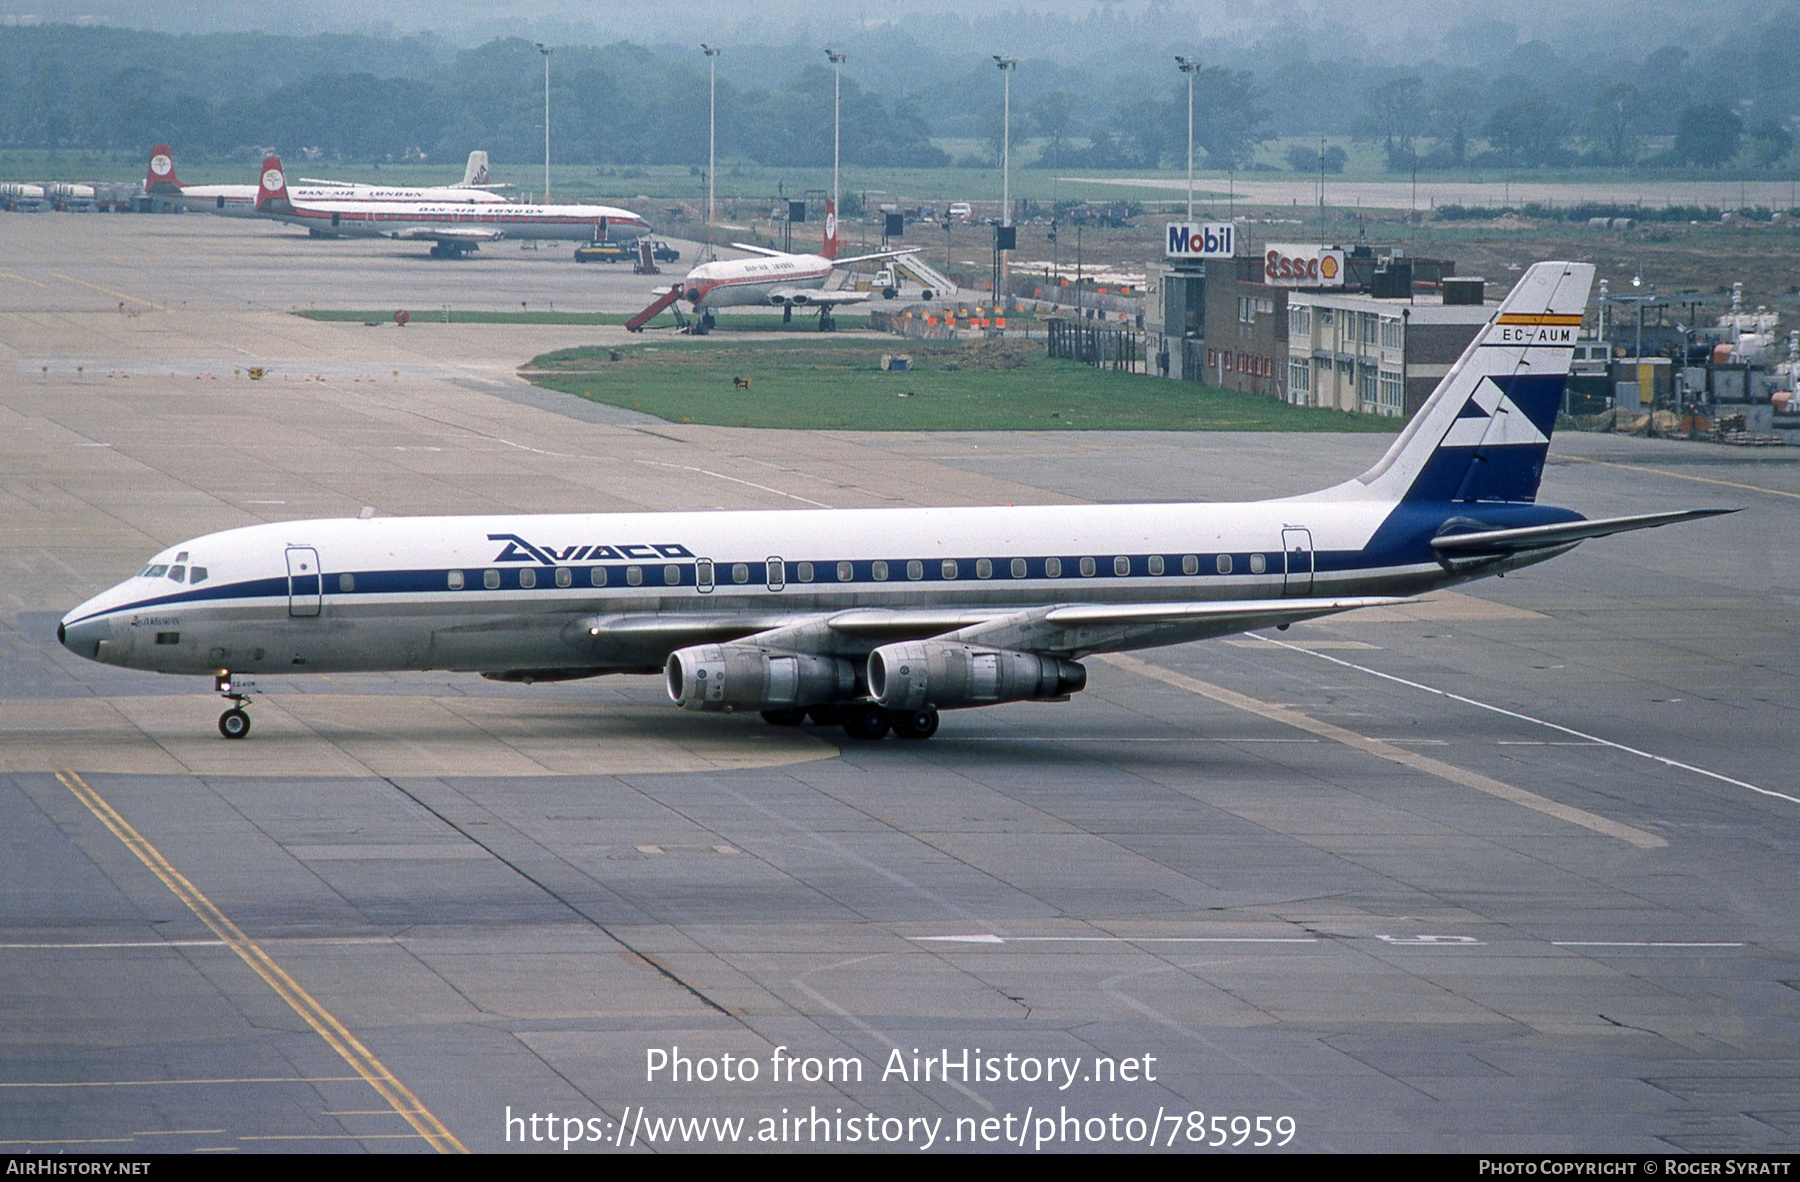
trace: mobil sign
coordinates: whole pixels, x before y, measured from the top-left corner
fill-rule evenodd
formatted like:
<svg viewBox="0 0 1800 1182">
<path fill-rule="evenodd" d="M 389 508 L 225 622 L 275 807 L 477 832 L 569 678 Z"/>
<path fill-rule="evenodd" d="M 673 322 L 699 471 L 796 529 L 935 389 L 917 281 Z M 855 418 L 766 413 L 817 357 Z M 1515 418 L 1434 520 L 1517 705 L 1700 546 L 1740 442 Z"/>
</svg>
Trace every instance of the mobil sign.
<svg viewBox="0 0 1800 1182">
<path fill-rule="evenodd" d="M 1235 254 L 1235 226 L 1231 223 L 1208 224 L 1168 223 L 1167 228 L 1165 257 L 1184 259 L 1229 258 Z"/>
<path fill-rule="evenodd" d="M 1274 286 L 1311 288 L 1343 286 L 1345 281 L 1345 251 L 1319 245 L 1270 243 L 1264 253 L 1264 283 Z"/>
</svg>

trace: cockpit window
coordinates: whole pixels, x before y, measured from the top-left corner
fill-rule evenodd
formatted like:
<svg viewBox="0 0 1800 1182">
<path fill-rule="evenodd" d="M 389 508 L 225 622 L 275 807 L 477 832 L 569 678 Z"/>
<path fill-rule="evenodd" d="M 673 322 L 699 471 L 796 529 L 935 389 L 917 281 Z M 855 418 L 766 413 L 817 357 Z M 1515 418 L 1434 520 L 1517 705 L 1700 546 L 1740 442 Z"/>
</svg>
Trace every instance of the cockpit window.
<svg viewBox="0 0 1800 1182">
<path fill-rule="evenodd" d="M 186 579 L 187 570 L 185 566 L 180 565 L 176 565 L 169 568 L 167 577 L 173 581 L 178 582 L 182 582 Z"/>
<path fill-rule="evenodd" d="M 195 566 L 190 568 L 188 581 L 190 585 L 201 583 L 208 578 L 208 572 L 207 568 Z"/>
<path fill-rule="evenodd" d="M 169 569 L 167 565 L 153 565 L 147 568 L 143 575 L 153 578 L 163 577 Z"/>
</svg>

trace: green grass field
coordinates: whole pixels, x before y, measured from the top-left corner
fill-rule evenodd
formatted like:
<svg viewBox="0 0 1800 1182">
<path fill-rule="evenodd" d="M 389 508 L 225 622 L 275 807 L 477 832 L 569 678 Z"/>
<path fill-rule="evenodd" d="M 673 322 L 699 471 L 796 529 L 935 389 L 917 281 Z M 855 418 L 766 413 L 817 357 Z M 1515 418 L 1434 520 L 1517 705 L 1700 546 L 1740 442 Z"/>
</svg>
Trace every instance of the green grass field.
<svg viewBox="0 0 1800 1182">
<path fill-rule="evenodd" d="M 1096 369 L 1077 363 L 1049 360 L 1040 343 L 1021 341 L 931 342 L 845 339 L 738 342 L 714 338 L 563 350 L 539 356 L 524 369 L 525 376 L 541 386 L 652 414 L 668 421 L 763 428 L 926 431 L 961 430 L 1242 430 L 1395 432 L 1398 420 L 1292 407 L 1271 398 Z M 880 370 L 883 353 L 910 356 L 913 368 L 903 373 Z M 741 378 L 750 388 L 733 387 Z"/>
</svg>

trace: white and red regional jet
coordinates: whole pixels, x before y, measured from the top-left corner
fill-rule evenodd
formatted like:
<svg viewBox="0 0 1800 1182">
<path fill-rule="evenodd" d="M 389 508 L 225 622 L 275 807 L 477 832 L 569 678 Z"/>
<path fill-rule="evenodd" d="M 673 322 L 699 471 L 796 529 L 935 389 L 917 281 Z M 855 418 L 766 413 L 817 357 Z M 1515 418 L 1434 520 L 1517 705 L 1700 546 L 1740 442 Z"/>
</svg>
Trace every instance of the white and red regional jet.
<svg viewBox="0 0 1800 1182">
<path fill-rule="evenodd" d="M 679 300 L 689 301 L 700 321 L 690 330 L 703 335 L 714 326 L 714 309 L 730 306 L 781 306 L 784 323 L 790 320 L 795 307 L 818 307 L 820 314 L 819 331 L 831 331 L 835 326 L 829 312 L 834 306 L 867 301 L 871 293 L 822 290 L 835 268 L 918 253 L 920 246 L 838 259 L 837 223 L 834 204 L 827 202 L 822 249 L 819 254 L 794 254 L 742 243 L 730 245 L 759 257 L 707 262 L 693 268 L 679 285 L 657 291 L 657 299 L 625 324 L 629 331 L 640 331 L 650 319 Z"/>
<path fill-rule="evenodd" d="M 288 192 L 296 201 L 421 202 L 468 204 L 506 204 L 505 196 L 489 191 L 487 152 L 471 151 L 463 180 L 459 185 L 417 188 L 344 182 L 304 180 Z M 157 144 L 152 151 L 144 185 L 145 195 L 162 198 L 186 210 L 244 217 L 257 216 L 257 184 L 185 185 L 180 184 L 169 144 Z"/>
<path fill-rule="evenodd" d="M 543 205 L 506 203 L 481 205 L 427 201 L 355 201 L 336 198 L 305 200 L 288 191 L 279 157 L 270 155 L 263 163 L 255 209 L 260 214 L 305 227 L 319 236 L 384 237 L 407 241 L 431 241 L 433 258 L 461 257 L 488 243 L 504 238 L 632 242 L 652 229 L 642 217 L 630 210 L 602 205 L 572 204 Z"/>
</svg>

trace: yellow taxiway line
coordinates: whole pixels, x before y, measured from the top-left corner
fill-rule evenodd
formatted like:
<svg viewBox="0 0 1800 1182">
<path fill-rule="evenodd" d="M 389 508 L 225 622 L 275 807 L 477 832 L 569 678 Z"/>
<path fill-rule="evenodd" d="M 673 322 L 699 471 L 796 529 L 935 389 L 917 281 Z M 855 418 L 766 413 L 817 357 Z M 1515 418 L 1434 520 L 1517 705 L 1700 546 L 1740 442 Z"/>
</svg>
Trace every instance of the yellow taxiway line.
<svg viewBox="0 0 1800 1182">
<path fill-rule="evenodd" d="M 1663 848 L 1668 844 L 1662 837 L 1582 809 L 1567 805 L 1466 769 L 1365 736 L 1286 707 L 1279 706 L 1115 652 L 1094 658 L 1164 683 L 1340 743 L 1360 751 L 1628 843 L 1640 849 Z"/>
<path fill-rule="evenodd" d="M 283 999 L 338 1055 L 426 1140 L 440 1153 L 469 1153 L 452 1132 L 338 1019 L 306 991 L 73 770 L 58 771 L 57 778 L 213 932 Z"/>
</svg>

